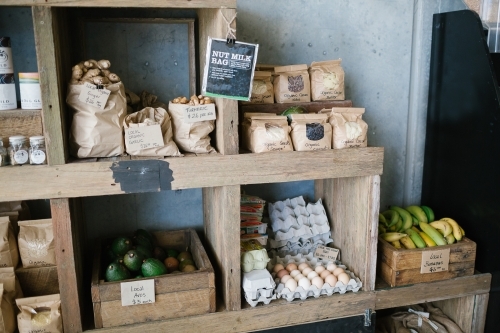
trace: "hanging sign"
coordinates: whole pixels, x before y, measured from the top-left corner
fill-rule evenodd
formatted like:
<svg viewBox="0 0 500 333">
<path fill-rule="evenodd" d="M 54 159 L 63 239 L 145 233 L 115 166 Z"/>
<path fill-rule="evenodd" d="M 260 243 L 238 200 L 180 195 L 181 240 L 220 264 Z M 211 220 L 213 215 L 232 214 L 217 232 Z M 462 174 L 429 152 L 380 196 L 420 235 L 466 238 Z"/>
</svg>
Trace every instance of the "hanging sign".
<svg viewBox="0 0 500 333">
<path fill-rule="evenodd" d="M 258 49 L 258 44 L 252 44 L 229 40 L 217 39 L 209 37 L 208 41 L 202 89 L 203 95 L 214 97 L 220 97 L 245 101 L 249 101 L 251 96 L 253 78 L 256 64 Z"/>
</svg>

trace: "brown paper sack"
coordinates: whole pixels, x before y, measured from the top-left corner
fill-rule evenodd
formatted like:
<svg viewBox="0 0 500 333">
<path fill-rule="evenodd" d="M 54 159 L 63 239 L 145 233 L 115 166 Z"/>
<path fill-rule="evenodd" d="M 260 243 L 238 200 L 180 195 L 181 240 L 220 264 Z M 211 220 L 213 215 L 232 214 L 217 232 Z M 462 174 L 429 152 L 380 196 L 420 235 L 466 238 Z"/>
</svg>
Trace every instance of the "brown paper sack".
<svg viewBox="0 0 500 333">
<path fill-rule="evenodd" d="M 19 255 L 16 238 L 12 225 L 10 221 L 9 217 L 5 216 L 0 218 L 0 267 L 17 267 L 19 260 Z"/>
<path fill-rule="evenodd" d="M 341 59 L 338 60 L 334 60 L 318 62 L 312 62 L 309 70 L 311 85 L 311 97 L 313 101 L 328 100 L 345 100 L 344 87 L 344 78 L 345 74 L 343 69 L 341 66 Z"/>
<path fill-rule="evenodd" d="M 368 126 L 366 122 L 362 120 L 362 115 L 365 111 L 365 108 L 331 108 L 333 109 L 321 110 L 320 113 L 329 113 L 329 122 L 332 126 L 333 136 L 333 148 L 335 149 L 367 147 L 367 136 Z"/>
<path fill-rule="evenodd" d="M 18 222 L 20 229 L 18 240 L 18 244 L 22 263 L 24 268 L 37 267 L 52 266 L 56 266 L 55 251 L 55 247 L 52 222 L 51 218 L 50 219 L 36 220 Z"/>
<path fill-rule="evenodd" d="M 293 148 L 289 133 L 291 128 L 288 126 L 287 117 L 269 114 L 258 114 L 246 113 L 242 126 L 242 140 L 245 147 L 253 153 L 259 153 L 277 151 L 293 151 Z"/>
<path fill-rule="evenodd" d="M 209 134 L 215 129 L 215 120 L 210 120 L 191 123 L 184 122 L 184 117 L 185 109 L 191 106 L 184 104 L 178 104 L 169 102 L 168 108 L 168 112 L 172 119 L 173 135 L 174 141 L 182 152 L 199 153 L 216 153 L 215 149 L 210 144 L 210 138 Z"/>
<path fill-rule="evenodd" d="M 27 298 L 16 299 L 16 303 L 20 311 L 17 318 L 19 333 L 44 332 L 57 333 L 63 333 L 61 312 L 60 311 L 60 294 L 53 294 L 55 295 L 50 295 Z"/>
<path fill-rule="evenodd" d="M 5 212 L 20 211 L 22 208 L 22 201 L 15 201 L 11 202 L 1 202 L 0 205 L 0 213 Z"/>
<path fill-rule="evenodd" d="M 268 71 L 255 71 L 253 80 L 252 85 L 252 90 L 250 100 L 249 102 L 241 102 L 244 104 L 248 103 L 263 104 L 274 104 L 274 90 L 272 80 L 272 73 Z"/>
<path fill-rule="evenodd" d="M 125 140 L 126 148 L 127 153 L 134 156 L 182 156 L 173 140 L 173 134 L 172 130 L 171 119 L 166 110 L 160 107 L 156 108 L 151 107 L 147 107 L 139 111 L 131 114 L 126 117 L 124 121 L 124 129 L 132 128 L 143 127 L 159 124 L 161 129 L 164 145 L 165 146 L 134 150 L 129 149 L 128 140 Z"/>
<path fill-rule="evenodd" d="M 2 283 L 0 283 L 0 332 L 11 333 L 16 332 L 17 324 L 14 310 L 15 308 L 13 302 L 15 300 L 7 296 Z"/>
<path fill-rule="evenodd" d="M 280 66 L 274 68 L 275 74 L 276 76 L 273 82 L 274 86 L 274 91 L 276 103 L 311 102 L 310 87 L 310 80 L 307 65 L 303 64 L 301 65 Z"/>
<path fill-rule="evenodd" d="M 15 273 L 14 267 L 5 267 L 0 269 L 0 283 L 3 283 L 5 295 L 9 296 L 10 298 L 15 299 L 24 297 L 19 281 Z"/>
<path fill-rule="evenodd" d="M 74 156 L 79 158 L 98 157 L 109 157 L 124 154 L 123 126 L 123 121 L 126 115 L 127 109 L 124 85 L 120 82 L 106 86 L 111 92 L 104 109 L 102 110 L 96 107 L 88 105 L 78 100 L 78 98 L 84 85 L 69 85 L 66 102 L 74 111 L 70 134 L 70 153 Z"/>
<path fill-rule="evenodd" d="M 307 151 L 331 149 L 332 143 L 332 130 L 331 125 L 327 122 L 328 118 L 328 114 L 291 114 L 290 116 L 292 120 L 291 125 L 291 136 L 294 148 L 297 151 Z"/>
</svg>

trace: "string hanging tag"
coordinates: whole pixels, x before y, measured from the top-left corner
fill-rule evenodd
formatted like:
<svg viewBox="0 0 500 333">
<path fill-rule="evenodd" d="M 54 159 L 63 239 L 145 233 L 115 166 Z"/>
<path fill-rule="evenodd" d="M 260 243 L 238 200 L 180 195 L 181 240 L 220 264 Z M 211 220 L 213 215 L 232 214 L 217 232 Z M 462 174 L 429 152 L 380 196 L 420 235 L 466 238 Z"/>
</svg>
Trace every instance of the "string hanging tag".
<svg viewBox="0 0 500 333">
<path fill-rule="evenodd" d="M 220 12 L 223 18 L 226 23 L 227 30 L 226 35 L 226 43 L 229 44 L 235 44 L 236 40 L 236 34 L 235 36 L 236 30 L 236 28 L 232 28 L 231 25 L 236 18 L 237 14 L 236 12 L 231 19 L 232 20 L 227 20 L 221 10 Z"/>
</svg>

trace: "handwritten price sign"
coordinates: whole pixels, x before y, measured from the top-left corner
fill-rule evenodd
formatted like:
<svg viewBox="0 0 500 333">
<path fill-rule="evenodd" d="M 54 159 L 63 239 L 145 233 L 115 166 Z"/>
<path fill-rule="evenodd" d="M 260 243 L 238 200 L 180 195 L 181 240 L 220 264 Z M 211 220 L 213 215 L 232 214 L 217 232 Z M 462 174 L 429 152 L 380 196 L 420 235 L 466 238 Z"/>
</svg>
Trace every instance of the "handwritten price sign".
<svg viewBox="0 0 500 333">
<path fill-rule="evenodd" d="M 151 148 L 163 147 L 164 143 L 160 125 L 156 123 L 156 125 L 137 127 L 132 127 L 125 129 L 125 142 L 127 150 L 131 151 L 134 150 L 139 150 Z"/>
<path fill-rule="evenodd" d="M 85 82 L 81 92 L 78 98 L 80 102 L 96 107 L 100 109 L 104 109 L 106 105 L 108 99 L 110 95 L 110 91 L 106 89 L 98 89 L 95 85 Z"/>
<path fill-rule="evenodd" d="M 121 283 L 121 296 L 122 306 L 126 306 L 144 304 L 155 303 L 155 290 L 154 279 L 149 280 L 144 280 L 129 282 L 125 282 Z"/>
<path fill-rule="evenodd" d="M 321 258 L 328 261 L 336 261 L 339 253 L 339 250 L 334 248 L 326 247 L 327 246 L 318 245 L 314 253 L 314 257 L 319 258 Z"/>
<path fill-rule="evenodd" d="M 448 271 L 450 251 L 449 247 L 447 249 L 427 251 L 423 251 L 422 254 L 421 270 L 420 273 L 433 273 L 437 272 Z"/>
<path fill-rule="evenodd" d="M 184 122 L 189 123 L 200 122 L 198 121 L 214 120 L 216 119 L 215 104 L 203 104 L 205 105 L 187 106 L 184 111 Z"/>
</svg>

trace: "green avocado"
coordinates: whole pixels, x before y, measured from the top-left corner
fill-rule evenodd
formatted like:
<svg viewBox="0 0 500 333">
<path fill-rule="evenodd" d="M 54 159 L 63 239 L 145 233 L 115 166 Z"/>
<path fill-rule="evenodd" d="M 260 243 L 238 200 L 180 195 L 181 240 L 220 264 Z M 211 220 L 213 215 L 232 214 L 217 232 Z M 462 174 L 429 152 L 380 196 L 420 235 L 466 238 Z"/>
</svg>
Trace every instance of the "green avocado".
<svg viewBox="0 0 500 333">
<path fill-rule="evenodd" d="M 130 278 L 130 273 L 128 269 L 122 264 L 116 263 L 111 263 L 107 268 L 105 273 L 105 277 L 106 281 L 117 281 L 124 280 Z"/>
<path fill-rule="evenodd" d="M 142 263 L 144 259 L 146 259 L 141 253 L 136 250 L 130 250 L 124 255 L 123 260 L 123 264 L 131 271 L 140 271 L 141 269 Z"/>
<path fill-rule="evenodd" d="M 153 257 L 153 252 L 148 248 L 144 246 L 140 245 L 137 245 L 132 248 L 134 249 L 138 252 L 142 254 L 144 258 L 149 258 Z"/>
<path fill-rule="evenodd" d="M 157 259 L 153 258 L 149 258 L 144 260 L 141 267 L 141 271 L 144 277 L 151 277 L 160 275 L 165 274 L 168 272 L 166 267 L 162 262 Z"/>
<path fill-rule="evenodd" d="M 112 251 L 118 256 L 119 256 L 123 257 L 132 247 L 132 241 L 127 237 L 116 237 L 111 245 L 111 247 Z"/>
<path fill-rule="evenodd" d="M 153 242 L 147 237 L 143 235 L 139 234 L 140 235 L 136 235 L 133 237 L 133 241 L 136 246 L 140 246 L 139 245 L 143 246 L 147 248 L 151 251 L 153 250 L 154 246 L 153 247 Z"/>
</svg>

